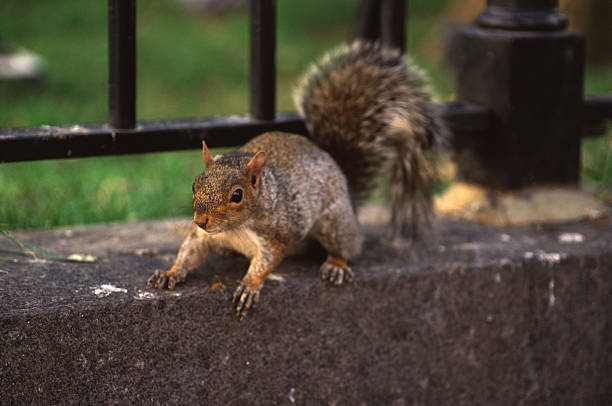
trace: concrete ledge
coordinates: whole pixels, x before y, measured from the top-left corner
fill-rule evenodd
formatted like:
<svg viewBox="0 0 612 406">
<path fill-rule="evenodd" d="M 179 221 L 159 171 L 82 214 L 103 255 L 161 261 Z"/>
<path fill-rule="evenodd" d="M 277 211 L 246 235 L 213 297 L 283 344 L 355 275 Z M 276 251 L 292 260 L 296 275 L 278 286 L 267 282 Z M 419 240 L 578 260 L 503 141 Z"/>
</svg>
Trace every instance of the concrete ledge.
<svg viewBox="0 0 612 406">
<path fill-rule="evenodd" d="M 604 404 L 612 398 L 612 227 L 606 221 L 599 224 L 578 223 L 544 228 L 495 229 L 452 222 L 442 223 L 439 249 L 420 258 L 399 254 L 380 242 L 381 227 L 367 227 L 367 250 L 354 264 L 356 283 L 336 289 L 315 278 L 322 254 L 318 252 L 285 261 L 263 290 L 261 302 L 244 323 L 235 319 L 229 299 L 247 265 L 245 259 L 216 257 L 206 269 L 197 270 L 175 293 L 153 291 L 144 285 L 152 271 L 170 262 L 184 234 L 185 222 L 164 221 L 141 224 L 102 226 L 16 234 L 21 239 L 57 253 L 91 253 L 101 258 L 99 264 L 52 263 L 41 265 L 0 264 L 6 274 L 0 274 L 0 381 L 3 404 L 137 403 L 158 404 L 364 404 L 371 405 L 450 404 Z M 95 288 L 107 283 L 126 290 L 96 297 Z M 156 256 L 134 255 L 138 248 L 157 249 Z M 0 249 L 14 249 L 10 241 L 0 241 Z"/>
</svg>

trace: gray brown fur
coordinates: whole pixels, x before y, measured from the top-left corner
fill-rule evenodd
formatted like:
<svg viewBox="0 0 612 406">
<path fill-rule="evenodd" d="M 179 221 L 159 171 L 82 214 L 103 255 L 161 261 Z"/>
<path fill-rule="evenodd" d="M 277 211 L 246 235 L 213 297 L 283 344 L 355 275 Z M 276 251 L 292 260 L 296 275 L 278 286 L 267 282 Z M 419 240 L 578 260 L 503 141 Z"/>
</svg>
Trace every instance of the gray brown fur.
<svg viewBox="0 0 612 406">
<path fill-rule="evenodd" d="M 252 140 L 234 153 L 215 159 L 194 182 L 194 222 L 200 226 L 194 226 L 182 244 L 174 266 L 168 272 L 158 271 L 148 280 L 151 287 L 172 289 L 186 278 L 188 272 L 206 260 L 212 251 L 220 248 L 236 251 L 251 259 L 251 265 L 234 295 L 238 317 L 244 318 L 249 310 L 259 300 L 259 293 L 266 277 L 287 254 L 306 239 L 317 240 L 328 253 L 328 258 L 321 268 L 321 276 L 336 285 L 352 280 L 352 273 L 346 262 L 358 253 L 361 243 L 357 221 L 344 175 L 332 157 L 303 136 L 283 133 L 265 133 Z M 260 150 L 266 152 L 266 162 L 257 187 L 253 187 L 253 179 L 248 170 L 249 165 Z M 230 202 L 231 191 L 238 187 L 243 190 L 243 203 L 233 207 Z"/>
<path fill-rule="evenodd" d="M 251 156 L 259 150 L 267 152 L 267 162 L 262 181 L 262 191 L 259 203 L 263 209 L 260 217 L 266 219 L 261 231 L 270 230 L 285 230 L 292 244 L 296 244 L 309 237 L 320 242 L 330 255 L 348 259 L 357 253 L 360 247 L 356 217 L 350 206 L 350 197 L 345 179 L 341 170 L 331 156 L 302 136 L 284 133 L 266 133 L 245 144 L 239 151 Z M 333 230 L 328 230 L 327 217 L 334 217 Z"/>
<path fill-rule="evenodd" d="M 433 102 L 424 74 L 415 67 L 399 52 L 374 43 L 356 41 L 327 55 L 317 64 L 313 65 L 303 79 L 294 95 L 295 102 L 306 123 L 311 139 L 338 162 L 347 178 L 352 199 L 356 205 L 373 190 L 381 171 L 389 171 L 391 175 L 391 201 L 392 205 L 391 228 L 393 236 L 417 240 L 430 225 L 432 216 L 430 190 L 437 179 L 432 152 L 443 143 L 447 131 L 439 114 L 439 106 Z"/>
<path fill-rule="evenodd" d="M 242 319 L 258 300 L 265 278 L 304 239 L 317 240 L 329 254 L 320 270 L 321 278 L 337 285 L 353 279 L 352 271 L 346 263 L 358 253 L 361 243 L 354 207 L 372 188 L 379 172 L 387 167 L 392 171 L 393 221 L 395 234 L 418 236 L 413 225 L 416 214 L 428 218 L 430 201 L 427 191 L 435 175 L 428 155 L 443 133 L 443 128 L 420 76 L 409 69 L 400 54 L 369 44 L 356 42 L 326 58 L 306 75 L 296 98 L 314 142 L 296 134 L 268 133 L 260 135 L 233 153 L 213 160 L 204 144 L 203 156 L 209 167 L 194 181 L 194 226 L 182 244 L 173 267 L 168 272 L 158 271 L 148 280 L 151 287 L 173 289 L 177 283 L 184 281 L 188 272 L 206 260 L 214 249 L 234 250 L 251 259 L 249 269 L 233 295 L 237 313 Z M 232 201 L 233 193 L 239 189 L 242 197 L 239 202 Z"/>
</svg>

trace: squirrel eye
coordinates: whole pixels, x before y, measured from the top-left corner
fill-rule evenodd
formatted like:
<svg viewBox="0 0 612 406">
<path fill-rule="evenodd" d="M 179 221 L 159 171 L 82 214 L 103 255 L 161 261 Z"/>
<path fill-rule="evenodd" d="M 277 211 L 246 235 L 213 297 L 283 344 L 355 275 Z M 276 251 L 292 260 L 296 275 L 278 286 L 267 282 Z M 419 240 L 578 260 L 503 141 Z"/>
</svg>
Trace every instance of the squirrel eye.
<svg viewBox="0 0 612 406">
<path fill-rule="evenodd" d="M 243 194 L 242 189 L 238 188 L 232 194 L 230 200 L 230 202 L 236 203 L 240 203 L 242 200 Z"/>
</svg>

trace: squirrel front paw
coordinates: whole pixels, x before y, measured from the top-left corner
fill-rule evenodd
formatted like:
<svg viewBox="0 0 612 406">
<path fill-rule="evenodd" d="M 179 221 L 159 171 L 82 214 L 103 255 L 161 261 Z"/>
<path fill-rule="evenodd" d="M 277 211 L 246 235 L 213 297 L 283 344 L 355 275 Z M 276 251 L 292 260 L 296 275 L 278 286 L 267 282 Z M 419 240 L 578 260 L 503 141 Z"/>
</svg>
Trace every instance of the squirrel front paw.
<svg viewBox="0 0 612 406">
<path fill-rule="evenodd" d="M 233 296 L 232 302 L 236 305 L 236 314 L 240 320 L 244 320 L 247 315 L 248 311 L 258 302 L 261 288 L 261 286 L 255 286 L 243 280 L 238 287 L 235 292 Z"/>
<path fill-rule="evenodd" d="M 346 263 L 346 261 L 340 258 L 330 256 L 322 265 L 320 269 L 321 278 L 324 280 L 329 280 L 329 282 L 337 286 L 341 285 L 344 281 L 349 282 L 353 282 L 353 274 L 351 269 Z"/>
<path fill-rule="evenodd" d="M 178 277 L 177 273 L 171 270 L 169 271 L 156 270 L 154 274 L 149 278 L 147 284 L 151 287 L 158 289 L 163 290 L 163 289 L 174 290 L 177 283 L 183 282 L 184 278 L 182 279 Z"/>
</svg>

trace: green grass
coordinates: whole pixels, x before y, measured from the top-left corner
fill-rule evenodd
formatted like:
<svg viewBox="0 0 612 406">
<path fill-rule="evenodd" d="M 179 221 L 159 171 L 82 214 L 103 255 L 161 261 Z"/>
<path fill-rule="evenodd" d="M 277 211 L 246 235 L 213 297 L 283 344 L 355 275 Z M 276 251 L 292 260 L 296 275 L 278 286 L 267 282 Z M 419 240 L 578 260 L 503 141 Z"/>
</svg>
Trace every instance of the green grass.
<svg viewBox="0 0 612 406">
<path fill-rule="evenodd" d="M 9 202 L 0 202 L 0 216 L 4 228 L 29 228 L 52 227 L 57 225 L 99 222 L 118 220 L 134 220 L 175 216 L 188 214 L 191 209 L 191 185 L 195 177 L 203 168 L 200 152 L 189 153 L 182 152 L 127 157 L 111 157 L 8 164 L 0 172 L 0 183 L 3 187 L 2 194 L 10 198 Z"/>
<path fill-rule="evenodd" d="M 589 184 L 596 188 L 599 195 L 605 199 L 610 199 L 612 192 L 612 122 L 608 121 L 608 131 L 606 137 L 588 138 L 582 142 L 582 160 L 583 170 L 582 177 L 583 183 Z M 612 66 L 587 69 L 585 88 L 585 94 L 612 94 Z"/>
<path fill-rule="evenodd" d="M 202 168 L 200 151 L 179 152 L 112 157 L 0 164 L 0 227 L 4 229 L 45 228 L 65 225 L 112 221 L 129 221 L 178 216 L 188 216 L 191 210 L 191 183 Z M 244 11 L 214 17 L 199 15 L 183 8 L 175 0 L 151 0 L 138 2 L 137 42 L 138 50 L 137 112 L 139 120 L 221 115 L 246 113 L 248 108 L 248 20 Z M 107 118 L 106 0 L 3 0 L 0 4 L 0 23 L 2 39 L 8 43 L 35 51 L 45 57 L 47 74 L 43 84 L 20 85 L 0 83 L 0 128 L 10 127 L 105 122 Z M 291 99 L 291 90 L 298 76 L 312 60 L 350 36 L 356 2 L 352 0 L 286 0 L 278 2 L 277 103 L 279 111 L 295 110 Z M 443 101 L 453 97 L 451 76 L 424 47 L 430 34 L 438 30 L 437 17 L 446 0 L 411 0 L 408 27 L 408 50 L 429 72 L 438 95 Z M 595 183 L 601 192 L 610 190 L 612 167 L 610 154 L 612 143 L 609 138 L 586 141 L 584 151 L 585 181 Z M 612 93 L 612 68 L 589 71 L 586 88 L 592 93 Z"/>
</svg>

